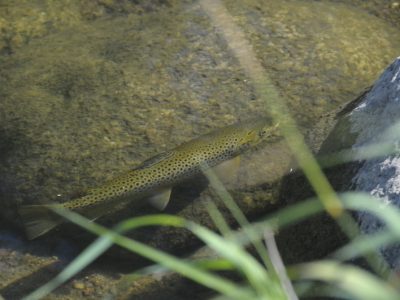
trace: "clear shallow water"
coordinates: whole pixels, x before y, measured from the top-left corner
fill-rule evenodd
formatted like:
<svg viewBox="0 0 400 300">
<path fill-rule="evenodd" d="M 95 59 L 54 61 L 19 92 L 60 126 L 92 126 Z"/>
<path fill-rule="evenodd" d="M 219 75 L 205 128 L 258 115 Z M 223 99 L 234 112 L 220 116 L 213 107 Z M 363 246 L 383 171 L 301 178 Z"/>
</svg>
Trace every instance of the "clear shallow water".
<svg viewBox="0 0 400 300">
<path fill-rule="evenodd" d="M 0 24 L 11 36 L 0 44 L 2 50 L 0 78 L 0 147 L 2 154 L 0 158 L 0 199 L 5 207 L 1 217 L 6 226 L 19 224 L 14 212 L 17 204 L 43 202 L 71 197 L 80 190 L 96 185 L 132 167 L 151 156 L 210 130 L 233 122 L 240 118 L 257 116 L 265 111 L 264 104 L 256 97 L 252 83 L 248 80 L 228 49 L 225 41 L 216 34 L 207 17 L 196 4 L 173 2 L 168 5 L 100 4 L 90 8 L 72 1 L 70 7 L 62 7 L 42 1 L 31 2 L 5 3 L 8 13 L 3 13 Z M 302 128 L 310 128 L 321 114 L 339 104 L 352 99 L 364 87 L 370 85 L 382 69 L 398 54 L 400 47 L 396 43 L 399 29 L 393 26 L 389 17 L 387 21 L 372 14 L 373 6 L 367 10 L 337 2 L 276 1 L 266 7 L 263 1 L 224 1 L 225 5 L 243 29 L 268 73 Z M 250 204 L 255 197 L 263 198 L 260 191 L 244 191 Z M 260 174 L 275 173 L 270 163 Z M 272 152 L 276 161 L 285 161 L 288 157 L 278 157 L 278 151 Z M 58 256 L 63 256 L 63 246 L 53 252 Z M 252 167 L 262 165 L 249 159 L 248 165 Z M 244 177 L 251 173 L 250 167 Z"/>
</svg>

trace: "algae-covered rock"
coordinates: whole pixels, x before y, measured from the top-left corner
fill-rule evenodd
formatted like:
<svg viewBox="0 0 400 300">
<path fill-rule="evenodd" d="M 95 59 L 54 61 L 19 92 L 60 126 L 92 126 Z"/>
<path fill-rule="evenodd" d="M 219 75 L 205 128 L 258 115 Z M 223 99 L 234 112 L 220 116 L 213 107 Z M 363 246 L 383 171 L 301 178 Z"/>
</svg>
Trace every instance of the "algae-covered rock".
<svg viewBox="0 0 400 300">
<path fill-rule="evenodd" d="M 227 50 L 225 42 L 212 30 L 207 18 L 199 7 L 185 3 L 166 6 L 162 9 L 87 22 L 85 26 L 70 28 L 31 42 L 29 46 L 3 61 L 0 75 L 2 100 L 0 114 L 1 149 L 5 149 L 1 166 L 1 200 L 7 208 L 20 203 L 46 202 L 70 198 L 78 191 L 100 183 L 132 167 L 146 158 L 210 130 L 242 118 L 258 115 L 264 110 L 264 104 L 254 98 L 253 89 Z M 346 11 L 346 6 L 320 3 L 315 7 L 292 1 L 266 6 L 256 1 L 248 1 L 247 6 L 227 4 L 234 15 L 238 9 L 246 8 L 247 16 L 237 17 L 277 86 L 284 82 L 288 83 L 281 91 L 287 98 L 289 106 L 303 125 L 305 119 L 314 120 L 316 115 L 344 99 L 373 76 L 396 49 L 395 32 L 381 20 L 353 9 Z M 315 35 L 317 21 L 324 25 L 324 30 Z M 14 219 L 14 214 L 8 208 L 1 215 Z M 363 28 L 363 35 L 353 34 L 357 28 Z M 345 11 L 339 22 L 333 17 Z M 313 13 L 322 17 L 304 19 Z M 363 75 L 354 80 L 355 72 Z M 363 14 L 363 18 L 355 18 L 358 13 Z M 351 26 L 344 26 L 347 19 Z M 375 47 L 376 43 L 386 47 Z"/>
<path fill-rule="evenodd" d="M 19 1 L 5 0 L 0 5 L 0 53 L 9 54 L 16 52 L 22 47 L 27 45 L 33 40 L 46 36 L 54 32 L 62 31 L 66 29 L 78 30 L 92 20 L 110 15 L 114 15 L 141 14 L 145 12 L 157 10 L 171 5 L 177 1 L 171 0 L 159 0 L 137 1 L 120 0 L 116 1 L 112 0 L 101 0 L 97 1 L 85 0 L 51 1 L 53 0 L 23 0 Z"/>
<path fill-rule="evenodd" d="M 400 42 L 398 38 L 398 28 L 375 16 L 354 6 L 353 0 L 350 5 L 329 1 L 316 1 L 312 2 L 287 0 L 281 1 L 271 1 L 267 6 L 263 0 L 253 0 L 249 1 L 224 1 L 228 9 L 245 31 L 263 65 L 282 94 L 286 97 L 290 109 L 300 124 L 307 127 L 315 121 L 322 114 L 353 98 L 380 74 L 382 70 L 397 56 L 400 48 Z M 367 1 L 362 6 L 368 6 Z"/>
<path fill-rule="evenodd" d="M 61 10 L 57 1 L 20 2 L 10 16 L 1 15 L 1 30 L 14 38 L 1 40 L 5 55 L 0 57 L 0 197 L 2 207 L 0 218 L 3 227 L 8 229 L 18 222 L 15 209 L 19 204 L 64 201 L 90 186 L 95 186 L 135 166 L 147 158 L 209 131 L 236 121 L 264 115 L 268 107 L 256 97 L 253 86 L 230 52 L 226 41 L 215 31 L 206 15 L 195 2 L 189 1 L 67 1 Z M 263 65 L 280 91 L 297 121 L 305 128 L 310 128 L 323 112 L 352 98 L 392 59 L 399 48 L 398 31 L 384 21 L 361 10 L 342 4 L 323 2 L 281 1 L 266 5 L 264 1 L 223 1 L 245 32 Z M 250 218 L 275 208 L 281 178 L 290 163 L 290 155 L 284 143 L 278 143 L 248 154 L 243 159 L 237 185 L 230 189 L 234 198 Z M 188 184 L 176 187 L 168 212 L 192 219 L 208 226 L 213 226 L 204 208 L 206 201 L 217 198 L 204 184 L 200 189 Z M 199 244 L 190 233 L 167 228 L 140 231 L 133 235 L 159 248 L 177 253 L 192 249 Z M 59 255 L 56 245 L 63 234 L 78 236 L 79 229 L 57 231 L 53 235 L 28 245 L 43 244 Z M 90 297 L 91 281 L 81 277 L 73 289 L 73 283 L 64 289 L 66 295 Z M 25 28 L 29 22 L 19 16 L 26 2 L 26 16 L 37 16 L 43 9 L 46 14 L 32 22 L 35 33 L 12 29 L 20 22 L 19 28 Z M 93 289 L 102 291 L 114 283 L 107 272 L 120 272 L 105 264 L 106 268 L 90 269 L 103 276 L 101 289 Z M 108 225 L 115 224 L 121 217 L 156 211 L 146 208 L 139 212 L 124 211 L 99 220 Z M 1 278 L 9 287 L 7 295 L 15 295 L 20 290 Z M 75 241 L 80 247 L 90 239 L 86 237 L 83 242 L 76 236 Z M 37 276 L 37 285 L 43 284 L 48 277 Z M 32 276 L 25 273 L 20 276 L 33 279 L 35 273 L 32 267 Z M 112 265 L 128 265 L 112 259 Z M 224 214 L 231 223 L 233 218 L 223 209 Z M 136 259 L 130 266 L 145 263 Z M 310 257 L 312 252 L 299 254 Z M 36 3 L 48 3 L 39 8 Z"/>
<path fill-rule="evenodd" d="M 121 18 L 96 21 L 76 32 L 67 30 L 32 43 L 25 51 L 23 49 L 2 64 L 1 79 L 2 102 L 1 107 L 2 148 L 9 149 L 2 158 L 2 201 L 7 205 L 53 201 L 63 194 L 67 199 L 76 191 L 99 183 L 131 168 L 150 156 L 166 150 L 182 142 L 223 125 L 234 122 L 240 116 L 245 118 L 258 116 L 264 104 L 252 99 L 252 88 L 241 77 L 240 69 L 229 56 L 223 56 L 224 43 L 201 23 L 206 18 L 185 7 L 174 7 L 165 10 Z"/>
</svg>

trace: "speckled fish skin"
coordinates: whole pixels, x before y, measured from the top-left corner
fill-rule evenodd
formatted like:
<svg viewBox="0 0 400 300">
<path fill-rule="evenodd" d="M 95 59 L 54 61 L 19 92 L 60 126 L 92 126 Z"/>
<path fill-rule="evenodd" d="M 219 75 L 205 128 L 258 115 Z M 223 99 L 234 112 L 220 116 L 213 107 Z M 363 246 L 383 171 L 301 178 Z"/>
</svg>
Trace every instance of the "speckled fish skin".
<svg viewBox="0 0 400 300">
<path fill-rule="evenodd" d="M 266 120 L 262 119 L 257 119 L 239 123 L 220 129 L 192 140 L 181 145 L 172 150 L 157 156 L 146 161 L 133 170 L 106 183 L 102 186 L 91 190 L 89 194 L 83 197 L 67 202 L 63 203 L 64 207 L 70 209 L 80 209 L 84 207 L 89 207 L 104 202 L 114 201 L 118 199 L 122 200 L 127 198 L 136 199 L 141 198 L 164 187 L 172 186 L 201 172 L 201 164 L 205 163 L 210 167 L 216 166 L 220 163 L 233 158 L 255 145 L 265 138 L 274 134 L 276 128 L 269 126 Z"/>
<path fill-rule="evenodd" d="M 59 204 L 27 205 L 19 207 L 19 213 L 24 223 L 28 239 L 33 239 L 42 235 L 64 222 L 63 218 L 53 212 L 54 205 L 81 213 L 92 220 L 109 213 L 128 201 L 134 201 L 133 204 L 140 204 L 147 200 L 160 209 L 163 209 L 168 202 L 172 186 L 201 172 L 201 168 L 205 166 L 214 167 L 237 156 L 249 148 L 256 145 L 267 138 L 275 135 L 278 126 L 269 126 L 267 121 L 263 119 L 256 119 L 228 126 L 182 144 L 174 149 L 150 158 L 134 169 L 96 188 L 91 189 L 82 197 Z"/>
</svg>

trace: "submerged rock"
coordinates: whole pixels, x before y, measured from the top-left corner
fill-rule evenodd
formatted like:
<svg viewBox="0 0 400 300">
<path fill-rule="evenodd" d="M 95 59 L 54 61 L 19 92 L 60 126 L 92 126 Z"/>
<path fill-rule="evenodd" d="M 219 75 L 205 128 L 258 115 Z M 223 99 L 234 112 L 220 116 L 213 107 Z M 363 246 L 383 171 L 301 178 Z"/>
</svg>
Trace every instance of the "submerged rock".
<svg viewBox="0 0 400 300">
<path fill-rule="evenodd" d="M 215 31 L 204 12 L 192 1 L 154 1 L 149 9 L 148 1 L 84 1 L 99 4 L 99 10 L 88 9 L 95 15 L 74 18 L 68 11 L 80 11 L 78 1 L 71 1 L 73 8 L 59 10 L 68 14 L 68 21 L 58 23 L 52 21 L 60 18 L 43 14 L 43 18 L 34 23 L 40 34 L 19 36 L 20 31 L 12 32 L 14 21 L 7 22 L 5 31 L 17 38 L 0 42 L 0 47 L 9 55 L 0 57 L 0 199 L 1 203 L 0 222 L 7 231 L 18 223 L 14 208 L 20 204 L 56 201 L 72 197 L 75 191 L 99 184 L 135 166 L 143 160 L 211 130 L 234 122 L 238 119 L 254 117 L 265 111 L 265 103 L 256 98 L 252 84 L 227 49 L 226 42 Z M 381 19 L 356 8 L 341 4 L 297 1 L 277 1 L 266 6 L 262 0 L 224 1 L 243 29 L 275 84 L 279 87 L 296 119 L 305 128 L 311 126 L 318 116 L 350 98 L 383 67 L 398 49 L 398 31 Z M 252 218 L 275 208 L 281 179 L 290 161 L 290 154 L 283 143 L 273 145 L 244 157 L 238 183 L 231 191 L 245 214 Z M 19 298 L 49 280 L 46 264 L 53 262 L 51 255 L 61 256 L 58 246 L 64 232 L 75 237 L 75 243 L 81 247 L 93 237 L 81 239 L 76 229 L 57 232 L 41 240 L 28 243 L 22 239 L 22 231 L 12 233 L 20 243 L 15 250 L 32 263 L 12 276 L 0 271 L 0 286 L 8 297 Z M 203 205 L 212 195 L 209 189 L 193 189 L 191 184 L 175 188 L 172 202 L 166 212 L 180 215 L 210 227 L 214 227 Z M 319 233 L 310 233 L 315 223 L 303 226 L 294 234 L 283 235 L 282 244 L 292 262 L 324 254 L 341 240 L 329 233 L 332 242 L 317 245 L 313 242 Z M 153 228 L 130 235 L 155 247 L 177 254 L 191 250 L 199 244 L 188 231 L 169 228 Z M 113 276 L 121 271 L 120 265 L 132 267 L 144 262 L 137 257 L 128 263 L 120 257 L 89 268 L 102 287 L 95 290 L 100 294 L 114 284 Z M 67 283 L 60 294 L 51 294 L 54 299 L 90 297 Z M 123 218 L 138 214 L 155 213 L 150 208 L 139 212 L 125 211 L 101 220 L 104 224 L 111 225 Z M 328 124 L 321 122 L 320 132 L 310 134 L 310 140 L 319 141 L 324 138 Z M 90 293 L 90 280 L 83 276 L 75 285 Z M 6 239 L 0 246 L 7 250 L 1 260 L 9 260 L 10 241 Z M 37 15 L 35 11 L 20 9 L 22 15 Z M 22 32 L 30 21 L 21 20 Z M 39 261 L 31 258 L 30 253 L 45 259 Z M 220 206 L 230 223 L 233 218 Z M 159 9 L 151 9 L 158 3 L 162 4 Z M 26 38 L 29 42 L 16 43 Z"/>
<path fill-rule="evenodd" d="M 400 156 L 398 152 L 400 143 L 400 56 L 386 69 L 370 90 L 346 108 L 341 114 L 335 127 L 321 147 L 320 155 L 325 156 L 340 153 L 337 161 L 344 157 L 351 162 L 344 165 L 333 167 L 328 174 L 337 191 L 353 190 L 366 192 L 374 197 L 384 205 L 391 204 L 400 207 Z M 363 233 L 376 233 L 385 227 L 383 222 L 369 213 L 358 211 L 355 216 Z M 394 245 L 380 250 L 392 268 L 400 269 L 400 245 Z M 375 157 L 371 157 L 371 150 L 375 152 Z M 343 156 L 346 149 L 348 154 Z"/>
</svg>

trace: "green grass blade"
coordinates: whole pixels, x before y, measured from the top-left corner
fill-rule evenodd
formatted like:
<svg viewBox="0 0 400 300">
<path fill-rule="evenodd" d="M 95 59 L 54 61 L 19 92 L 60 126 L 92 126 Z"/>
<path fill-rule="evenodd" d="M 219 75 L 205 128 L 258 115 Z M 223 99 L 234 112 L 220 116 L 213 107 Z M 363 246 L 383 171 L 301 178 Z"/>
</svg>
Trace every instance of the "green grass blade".
<svg viewBox="0 0 400 300">
<path fill-rule="evenodd" d="M 291 282 L 287 275 L 286 269 L 283 262 L 277 246 L 274 238 L 274 234 L 272 230 L 266 228 L 264 232 L 264 238 L 267 249 L 270 257 L 280 281 L 283 288 L 287 296 L 288 300 L 299 300 L 295 292 Z"/>
<path fill-rule="evenodd" d="M 222 183 L 218 178 L 214 172 L 206 164 L 202 166 L 202 170 L 205 175 L 209 181 L 212 187 L 236 220 L 245 232 L 247 234 L 251 237 L 252 243 L 261 259 L 263 260 L 264 264 L 270 272 L 272 280 L 277 281 L 278 278 L 274 271 L 273 265 L 270 260 L 267 252 L 264 246 L 261 241 L 261 236 L 258 237 L 256 233 L 253 230 L 253 228 L 248 221 L 246 217 Z"/>
<path fill-rule="evenodd" d="M 384 221 L 389 230 L 394 234 L 400 237 L 400 212 L 399 208 L 393 205 L 387 203 L 383 204 L 381 200 L 366 193 L 360 192 L 347 192 L 339 195 L 347 209 L 356 210 L 362 210 L 370 213 L 374 215 L 383 221 Z"/>
<path fill-rule="evenodd" d="M 232 231 L 222 215 L 213 201 L 208 201 L 206 205 L 207 210 L 213 222 L 218 230 L 224 237 L 228 239 L 232 238 L 231 233 L 232 235 Z"/>
<path fill-rule="evenodd" d="M 252 299 L 253 295 L 249 289 L 242 287 L 237 284 L 187 263 L 173 256 L 134 240 L 130 239 L 104 227 L 92 222 L 80 215 L 71 211 L 57 208 L 56 212 L 61 214 L 70 221 L 97 235 L 107 235 L 116 244 L 131 251 L 156 262 L 169 269 L 177 272 L 190 279 L 233 299 Z M 126 230 L 131 229 L 133 225 L 142 224 L 152 224 L 157 222 L 151 222 L 151 216 L 139 217 L 139 221 L 134 219 L 129 220 L 122 223 L 119 228 Z M 169 225 L 174 224 L 182 224 L 182 219 L 174 216 L 166 216 L 165 220 Z M 157 215 L 154 219 L 163 220 L 163 215 Z M 30 300 L 34 298 L 26 298 Z"/>
<path fill-rule="evenodd" d="M 222 34 L 234 55 L 238 60 L 241 66 L 252 81 L 255 88 L 261 99 L 265 102 L 268 113 L 273 117 L 275 122 L 281 124 L 280 128 L 294 156 L 322 202 L 328 213 L 335 217 L 339 216 L 343 210 L 340 202 L 328 181 L 305 143 L 302 135 L 297 128 L 294 120 L 291 116 L 284 100 L 280 97 L 278 92 L 270 80 L 265 70 L 256 55 L 251 45 L 247 40 L 243 31 L 240 27 L 236 25 L 234 20 L 220 0 L 201 0 L 200 4 L 203 10 L 207 13 L 214 25 Z"/>
<path fill-rule="evenodd" d="M 334 252 L 331 257 L 340 260 L 349 260 L 366 254 L 371 252 L 375 252 L 381 247 L 385 247 L 396 242 L 400 242 L 400 238 L 394 234 L 390 232 L 385 232 L 381 231 L 376 234 L 371 234 L 358 237 L 346 245 Z"/>
<path fill-rule="evenodd" d="M 366 271 L 354 266 L 344 265 L 340 264 L 335 261 L 318 261 L 320 262 L 305 263 L 291 268 L 291 272 L 297 273 L 297 279 L 325 281 L 342 289 L 357 299 L 366 300 L 374 300 L 378 299 L 393 300 L 400 299 L 400 295 L 392 286 Z"/>
<path fill-rule="evenodd" d="M 33 300 L 42 298 L 73 277 L 96 259 L 109 248 L 113 245 L 112 237 L 108 234 L 103 234 L 84 250 L 67 266 L 55 277 L 47 283 L 43 285 L 30 294 L 25 297 L 24 300 Z M 185 221 L 175 216 L 161 215 L 154 215 L 152 216 L 146 216 L 134 218 L 125 221 L 116 226 L 114 230 L 121 233 L 139 227 L 153 225 L 175 226 L 182 227 Z M 56 212 L 68 218 L 66 214 L 68 214 L 67 210 L 60 208 L 55 208 Z M 75 222 L 82 222 L 78 217 Z"/>
<path fill-rule="evenodd" d="M 338 152 L 319 156 L 317 158 L 318 163 L 323 167 L 330 167 L 341 164 L 355 161 L 360 160 L 367 160 L 394 154 L 399 153 L 399 151 L 396 147 L 392 142 L 384 142 L 382 143 L 363 146 L 356 149 L 345 149 Z"/>
<path fill-rule="evenodd" d="M 69 280 L 81 271 L 87 266 L 91 263 L 109 248 L 113 243 L 112 239 L 109 234 L 105 234 L 100 237 L 94 242 L 90 245 L 76 258 L 67 266 L 55 277 L 51 280 L 37 289 L 33 292 L 23 298 L 22 300 L 33 300 L 40 299 L 44 297 Z"/>
<path fill-rule="evenodd" d="M 270 279 L 267 271 L 250 254 L 243 250 L 239 245 L 232 241 L 224 239 L 213 232 L 203 227 L 193 223 L 190 223 L 189 228 L 192 232 L 206 243 L 209 247 L 213 249 L 219 254 L 229 260 L 239 268 L 243 272 L 253 288 L 255 288 L 259 295 L 265 295 L 269 297 L 281 297 L 279 298 L 270 298 L 273 299 L 283 299 L 283 293 L 279 285 L 273 283 Z"/>
<path fill-rule="evenodd" d="M 216 258 L 212 259 L 200 259 L 193 261 L 188 262 L 192 264 L 207 270 L 225 271 L 234 270 L 234 265 L 230 260 L 219 258 Z"/>
</svg>

